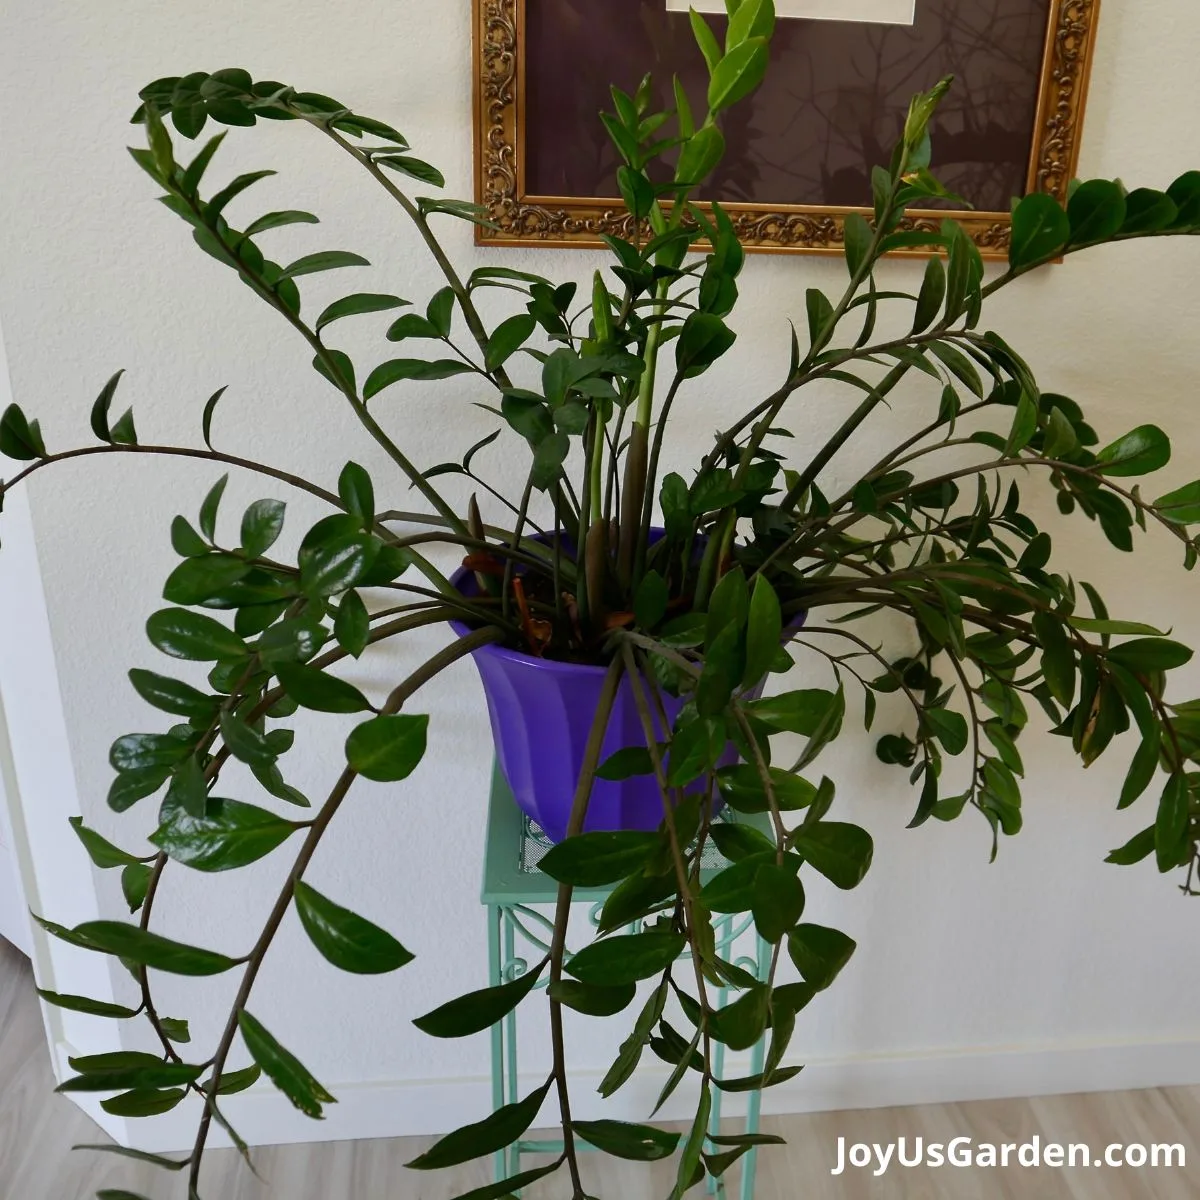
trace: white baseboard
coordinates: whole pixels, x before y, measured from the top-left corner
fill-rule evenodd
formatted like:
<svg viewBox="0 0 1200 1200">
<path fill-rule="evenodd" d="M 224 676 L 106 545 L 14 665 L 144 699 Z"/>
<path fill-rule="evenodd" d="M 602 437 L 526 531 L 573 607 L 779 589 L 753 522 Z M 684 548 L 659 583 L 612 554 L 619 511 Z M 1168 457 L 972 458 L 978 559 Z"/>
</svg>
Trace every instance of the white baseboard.
<svg viewBox="0 0 1200 1200">
<path fill-rule="evenodd" d="M 1200 1084 L 1200 1041 L 1001 1048 L 811 1061 L 797 1078 L 764 1093 L 764 1113 L 785 1114 Z M 484 1076 L 440 1080 L 341 1084 L 330 1087 L 340 1102 L 328 1107 L 325 1121 L 305 1119 L 274 1088 L 261 1084 L 226 1102 L 229 1117 L 252 1146 L 440 1134 L 486 1115 L 491 1106 L 491 1083 Z M 613 1100 L 601 1101 L 595 1091 L 602 1072 L 577 1072 L 572 1094 L 576 1115 L 585 1120 L 603 1116 L 629 1120 L 645 1120 L 666 1077 L 666 1067 L 654 1059 Z M 86 1109 L 118 1143 L 158 1153 L 190 1148 L 195 1128 L 195 1111 L 186 1107 L 153 1120 L 128 1121 L 111 1118 L 89 1105 Z M 690 1095 L 680 1091 L 658 1117 L 665 1122 L 689 1117 Z M 745 1096 L 724 1096 L 728 1116 L 744 1114 Z M 521 1079 L 521 1095 L 531 1091 L 544 1080 L 532 1077 Z M 746 1063 L 731 1055 L 729 1072 L 744 1073 Z M 214 1132 L 213 1146 L 230 1144 L 219 1132 Z M 553 1112 L 552 1100 L 544 1111 L 543 1121 Z"/>
</svg>

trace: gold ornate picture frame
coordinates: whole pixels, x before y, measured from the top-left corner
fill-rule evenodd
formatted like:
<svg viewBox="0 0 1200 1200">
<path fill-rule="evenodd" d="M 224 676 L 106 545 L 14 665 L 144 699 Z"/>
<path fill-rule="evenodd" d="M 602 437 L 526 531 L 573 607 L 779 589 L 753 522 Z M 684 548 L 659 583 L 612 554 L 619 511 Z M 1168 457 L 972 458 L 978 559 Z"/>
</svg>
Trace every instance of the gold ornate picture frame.
<svg viewBox="0 0 1200 1200">
<path fill-rule="evenodd" d="M 947 184 L 977 206 L 971 210 L 930 209 L 908 213 L 908 228 L 934 228 L 947 215 L 960 221 L 988 258 L 1005 257 L 1011 232 L 1007 199 L 1038 190 L 1064 200 L 1077 163 L 1100 0 L 917 0 L 917 22 L 912 28 L 780 19 L 768 78 L 743 128 L 728 139 L 742 154 L 715 192 L 749 250 L 841 254 L 844 218 L 852 210 L 870 214 L 868 173 L 899 128 L 909 96 L 951 71 L 958 76 L 950 103 L 934 130 L 934 168 Z M 703 61 L 687 40 L 687 15 L 667 11 L 665 0 L 474 0 L 475 200 L 485 208 L 492 226 L 476 228 L 480 245 L 603 247 L 602 235 L 630 236 L 630 220 L 615 192 L 615 160 L 610 160 L 597 113 L 609 104 L 606 84 L 643 68 L 649 62 L 659 84 Z"/>
</svg>

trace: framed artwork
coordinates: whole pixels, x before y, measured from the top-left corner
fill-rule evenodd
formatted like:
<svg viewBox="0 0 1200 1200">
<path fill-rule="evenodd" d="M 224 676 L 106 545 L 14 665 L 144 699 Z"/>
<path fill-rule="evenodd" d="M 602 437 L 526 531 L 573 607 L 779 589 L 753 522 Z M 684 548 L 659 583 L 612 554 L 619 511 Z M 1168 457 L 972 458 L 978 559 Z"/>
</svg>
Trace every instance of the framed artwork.
<svg viewBox="0 0 1200 1200">
<path fill-rule="evenodd" d="M 767 78 L 757 93 L 724 116 L 729 153 L 701 198 L 721 201 L 749 249 L 840 254 L 846 213 L 870 210 L 870 169 L 887 162 L 912 95 L 950 74 L 957 78 L 933 125 L 934 169 L 947 187 L 971 203 L 971 211 L 910 210 L 907 227 L 935 227 L 947 214 L 961 221 L 987 258 L 1007 254 L 1012 198 L 1043 190 L 1064 201 L 1075 172 L 1100 0 L 777 0 L 778 20 Z M 614 178 L 619 161 L 597 117 L 611 106 L 610 83 L 632 92 L 650 68 L 666 109 L 675 73 L 699 104 L 706 83 L 705 66 L 691 36 L 686 0 L 474 0 L 476 161 L 476 197 L 495 226 L 477 230 L 480 244 L 602 246 L 601 235 L 632 233 Z M 724 38 L 724 0 L 693 0 Z"/>
</svg>

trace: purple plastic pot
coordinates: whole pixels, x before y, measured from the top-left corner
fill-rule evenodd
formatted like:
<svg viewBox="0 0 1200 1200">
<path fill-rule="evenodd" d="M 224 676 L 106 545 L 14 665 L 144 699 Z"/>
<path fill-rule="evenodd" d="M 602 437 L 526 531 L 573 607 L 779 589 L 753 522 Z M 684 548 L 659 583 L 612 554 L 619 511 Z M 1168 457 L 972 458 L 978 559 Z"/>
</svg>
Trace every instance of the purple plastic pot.
<svg viewBox="0 0 1200 1200">
<path fill-rule="evenodd" d="M 487 645 L 472 653 L 485 690 L 497 760 L 518 804 L 556 842 L 564 839 L 589 734 L 607 672 L 605 667 L 541 659 L 497 645 Z M 587 831 L 654 830 L 663 817 L 661 793 L 653 776 L 636 776 L 620 782 L 595 780 L 585 825 Z M 646 745 L 631 679 L 624 677 L 620 683 L 603 744 L 601 763 L 618 750 Z M 462 569 L 451 580 L 466 595 L 478 594 L 473 575 Z M 668 718 L 673 722 L 686 701 L 664 693 L 662 699 Z M 720 764 L 729 765 L 737 761 L 737 751 L 731 743 Z M 470 631 L 468 625 L 453 620 L 450 625 L 460 637 Z M 748 698 L 758 698 L 762 684 L 747 693 Z M 700 780 L 686 789 L 692 793 L 703 789 Z M 793 631 L 803 623 L 803 616 L 789 628 Z"/>
</svg>

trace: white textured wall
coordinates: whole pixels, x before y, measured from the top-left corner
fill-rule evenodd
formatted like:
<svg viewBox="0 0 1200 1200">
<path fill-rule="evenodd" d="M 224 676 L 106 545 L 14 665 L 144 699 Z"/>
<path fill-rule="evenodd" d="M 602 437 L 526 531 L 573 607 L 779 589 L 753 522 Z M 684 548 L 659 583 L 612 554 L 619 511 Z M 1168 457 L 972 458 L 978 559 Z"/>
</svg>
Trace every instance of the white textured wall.
<svg viewBox="0 0 1200 1200">
<path fill-rule="evenodd" d="M 99 4 L 75 0 L 8 0 L 0 14 L 0 308 L 16 399 L 40 418 L 52 448 L 88 442 L 87 407 L 105 378 L 124 365 L 142 439 L 198 443 L 200 406 L 218 385 L 231 385 L 217 420 L 217 439 L 329 484 L 352 455 L 387 480 L 385 461 L 353 428 L 293 335 L 220 266 L 198 252 L 122 148 L 140 135 L 126 124 L 138 86 L 160 75 L 233 65 L 333 95 L 398 125 L 464 196 L 470 193 L 469 4 L 384 0 Z M 812 885 L 809 915 L 841 924 L 864 945 L 838 986 L 803 1015 L 796 1046 L 813 1059 L 980 1055 L 1011 1049 L 1134 1047 L 1088 1057 L 1099 1084 L 1200 1070 L 1194 943 L 1197 914 L 1152 868 L 1118 871 L 1100 860 L 1150 819 L 1150 801 L 1123 817 L 1112 810 L 1127 751 L 1083 774 L 1058 741 L 1029 738 L 1026 831 L 988 867 L 988 831 L 980 818 L 904 832 L 915 798 L 852 737 L 831 758 L 849 811 L 877 834 L 877 862 L 865 886 L 849 897 Z M 362 982 L 327 969 L 293 921 L 287 923 L 251 1008 L 330 1085 L 460 1080 L 486 1071 L 486 1042 L 432 1043 L 410 1027 L 410 1018 L 483 980 L 486 937 L 477 892 L 490 754 L 484 709 L 470 666 L 460 665 L 423 694 L 434 723 L 429 757 L 405 785 L 359 784 L 312 867 L 314 885 L 392 928 L 420 957 L 400 975 Z M 107 748 L 116 735 L 157 724 L 123 679 L 129 665 L 157 665 L 140 628 L 173 561 L 166 530 L 174 512 L 193 513 L 216 472 L 207 466 L 114 458 L 47 471 L 31 493 L 75 768 L 88 821 L 133 845 L 152 806 L 119 820 L 106 810 Z M 1048 272 L 995 302 L 990 323 L 1028 355 L 1045 386 L 1084 402 L 1103 437 L 1155 420 L 1177 439 L 1172 485 L 1199 475 L 1200 243 L 1115 247 Z M 1193 104 L 1200 10 L 1191 0 L 1105 0 L 1081 172 L 1161 187 L 1200 159 L 1200 122 Z M 324 223 L 265 234 L 279 256 L 334 246 L 365 252 L 376 268 L 305 281 L 308 309 L 350 289 L 392 290 L 421 301 L 437 286 L 433 268 L 385 196 L 307 128 L 269 124 L 231 134 L 212 177 L 269 165 L 281 172 L 235 202 L 234 219 L 285 206 L 315 210 Z M 712 429 L 769 388 L 787 366 L 787 317 L 802 314 L 804 286 L 839 287 L 843 266 L 831 260 L 756 256 L 745 270 L 737 350 L 682 401 L 668 467 L 683 468 L 706 446 Z M 1175 549 L 1161 538 L 1142 542 L 1135 561 L 1111 552 L 1086 522 L 1060 523 L 1041 499 L 1063 565 L 1102 586 L 1116 614 L 1157 622 L 1200 644 L 1196 579 L 1177 570 Z M 172 870 L 160 906 L 165 931 L 240 953 L 282 870 L 283 859 L 214 880 Z M 419 463 L 451 458 L 493 426 L 471 384 L 397 386 L 376 404 Z M 589 253 L 477 251 L 465 227 L 448 227 L 447 242 L 463 264 L 500 263 L 586 281 L 599 259 Z M 312 793 L 330 784 L 338 768 L 340 729 L 305 742 L 285 760 L 291 777 Z M 166 980 L 164 1010 L 214 1029 L 228 982 L 184 986 Z M 799 449 L 836 425 L 846 397 L 832 393 L 799 400 L 789 413 Z M 834 467 L 837 478 L 878 456 L 889 430 L 909 427 L 919 407 L 903 402 Z M 345 323 L 345 343 L 367 367 L 387 356 L 380 317 Z M 609 1043 L 589 1035 L 572 1051 L 580 1067 L 603 1068 Z M 414 663 L 446 639 L 440 631 L 409 642 L 388 668 Z M 515 479 L 522 455 L 511 447 L 491 457 L 497 479 Z M 913 287 L 918 266 L 886 265 L 881 285 Z M 282 489 L 240 482 L 229 491 L 228 507 Z M 98 879 L 103 909 L 122 913 L 115 877 Z M 892 1098 L 922 1095 L 915 1066 Z M 479 1092 L 437 1091 L 469 1108 Z M 423 1123 L 415 1100 L 400 1127 Z M 967 1075 L 949 1090 L 987 1088 Z M 1152 1043 L 1174 1047 L 1154 1067 Z M 1034 1088 L 1031 1069 L 1011 1086 Z"/>
</svg>

